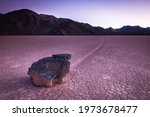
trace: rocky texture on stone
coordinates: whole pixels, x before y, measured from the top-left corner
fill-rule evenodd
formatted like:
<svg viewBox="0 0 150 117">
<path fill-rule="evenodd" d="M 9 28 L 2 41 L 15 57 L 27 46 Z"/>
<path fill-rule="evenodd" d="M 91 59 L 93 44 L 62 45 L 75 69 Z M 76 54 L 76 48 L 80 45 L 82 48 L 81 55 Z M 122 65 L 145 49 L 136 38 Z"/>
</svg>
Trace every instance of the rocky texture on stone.
<svg viewBox="0 0 150 117">
<path fill-rule="evenodd" d="M 58 55 L 54 55 L 51 57 L 46 57 L 42 59 L 41 59 L 38 61 L 33 63 L 29 69 L 28 71 L 28 75 L 31 76 L 32 80 L 34 84 L 34 85 L 39 86 L 43 86 L 50 87 L 54 84 L 52 83 L 62 83 L 64 78 L 65 77 L 68 72 L 69 74 L 70 62 L 67 60 L 71 59 L 71 54 L 56 54 Z"/>
</svg>

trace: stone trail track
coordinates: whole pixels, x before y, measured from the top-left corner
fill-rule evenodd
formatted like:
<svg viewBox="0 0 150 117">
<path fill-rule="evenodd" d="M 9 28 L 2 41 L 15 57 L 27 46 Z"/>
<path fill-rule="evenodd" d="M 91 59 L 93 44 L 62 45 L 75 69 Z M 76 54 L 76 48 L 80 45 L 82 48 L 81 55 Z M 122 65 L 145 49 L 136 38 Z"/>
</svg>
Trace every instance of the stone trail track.
<svg viewBox="0 0 150 117">
<path fill-rule="evenodd" d="M 54 100 L 63 99 L 93 99 L 97 100 L 108 99 L 150 99 L 150 37 L 142 36 L 136 37 L 138 36 L 93 36 L 89 37 L 83 36 L 73 36 L 75 37 L 67 36 L 60 37 L 54 36 L 53 37 L 47 36 L 43 37 L 39 36 L 28 37 L 24 36 L 25 37 L 0 37 L 0 99 L 50 99 Z M 35 61 L 46 56 L 50 56 L 59 53 L 68 53 L 72 54 L 70 74 L 68 74 L 63 84 L 56 85 L 50 88 L 44 88 L 33 86 L 32 82 L 27 74 L 27 71 L 31 64 Z"/>
</svg>

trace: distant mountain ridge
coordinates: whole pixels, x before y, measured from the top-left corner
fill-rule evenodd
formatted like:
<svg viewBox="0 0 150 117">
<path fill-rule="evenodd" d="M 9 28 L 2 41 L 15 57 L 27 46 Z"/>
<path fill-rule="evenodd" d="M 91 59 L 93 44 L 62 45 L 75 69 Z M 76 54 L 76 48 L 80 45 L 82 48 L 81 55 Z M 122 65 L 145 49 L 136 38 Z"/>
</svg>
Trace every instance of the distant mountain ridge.
<svg viewBox="0 0 150 117">
<path fill-rule="evenodd" d="M 122 28 L 118 29 L 109 28 L 105 29 L 101 27 L 94 27 L 86 23 L 82 23 L 74 21 L 70 19 L 60 18 L 56 18 L 55 16 L 42 14 L 38 14 L 35 12 L 28 9 L 23 9 L 14 11 L 4 14 L 0 14 L 0 35 L 150 35 L 150 28 L 143 28 L 139 26 L 123 26 Z"/>
</svg>

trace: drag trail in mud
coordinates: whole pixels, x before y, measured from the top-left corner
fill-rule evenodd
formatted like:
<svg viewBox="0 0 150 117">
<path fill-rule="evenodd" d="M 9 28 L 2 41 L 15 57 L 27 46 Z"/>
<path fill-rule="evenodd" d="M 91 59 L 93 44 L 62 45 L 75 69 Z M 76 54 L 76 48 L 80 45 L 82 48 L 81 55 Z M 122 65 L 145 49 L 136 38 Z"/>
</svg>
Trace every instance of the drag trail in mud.
<svg viewBox="0 0 150 117">
<path fill-rule="evenodd" d="M 4 37 L 0 37 L 0 99 L 150 99 L 150 37 L 146 36 L 80 36 L 14 36 L 12 37 L 6 36 Z M 49 56 L 53 54 L 59 54 L 61 53 L 67 53 L 72 54 L 70 73 L 67 76 L 64 83 L 59 85 L 54 86 L 50 88 L 45 88 L 37 87 L 33 86 L 32 82 L 27 74 L 28 69 L 32 63 L 44 57 Z"/>
</svg>

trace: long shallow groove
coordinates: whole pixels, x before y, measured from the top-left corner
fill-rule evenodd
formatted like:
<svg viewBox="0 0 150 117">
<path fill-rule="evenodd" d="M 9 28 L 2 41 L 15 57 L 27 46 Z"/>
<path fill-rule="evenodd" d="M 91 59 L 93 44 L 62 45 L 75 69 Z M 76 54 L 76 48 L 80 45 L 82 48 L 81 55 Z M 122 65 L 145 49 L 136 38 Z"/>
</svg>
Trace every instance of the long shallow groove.
<svg viewBox="0 0 150 117">
<path fill-rule="evenodd" d="M 96 47 L 92 50 L 83 56 L 81 57 L 83 58 L 80 58 L 74 62 L 71 66 L 71 70 L 72 70 L 76 67 L 82 62 L 90 56 L 104 45 L 104 41 L 101 37 L 101 43 Z"/>
</svg>

